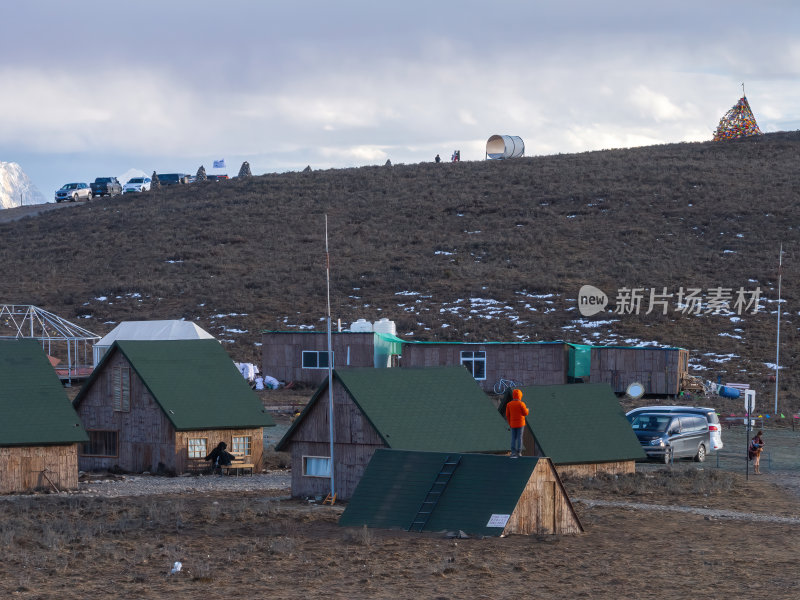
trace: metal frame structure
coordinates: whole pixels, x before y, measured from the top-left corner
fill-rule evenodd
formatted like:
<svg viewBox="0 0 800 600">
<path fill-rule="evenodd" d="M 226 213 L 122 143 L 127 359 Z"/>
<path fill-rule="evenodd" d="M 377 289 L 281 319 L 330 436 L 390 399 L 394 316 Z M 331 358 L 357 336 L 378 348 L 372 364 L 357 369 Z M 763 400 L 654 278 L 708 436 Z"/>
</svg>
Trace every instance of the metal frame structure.
<svg viewBox="0 0 800 600">
<path fill-rule="evenodd" d="M 29 305 L 3 304 L 0 308 L 0 339 L 32 338 L 40 341 L 44 350 L 51 356 L 56 352 L 58 358 L 67 362 L 65 366 L 54 366 L 59 378 L 71 384 L 73 379 L 84 379 L 92 372 L 92 355 L 90 346 L 99 341 L 102 337 L 37 306 Z M 3 331 L 11 329 L 12 334 L 8 335 Z M 81 350 L 84 358 L 81 363 Z"/>
</svg>

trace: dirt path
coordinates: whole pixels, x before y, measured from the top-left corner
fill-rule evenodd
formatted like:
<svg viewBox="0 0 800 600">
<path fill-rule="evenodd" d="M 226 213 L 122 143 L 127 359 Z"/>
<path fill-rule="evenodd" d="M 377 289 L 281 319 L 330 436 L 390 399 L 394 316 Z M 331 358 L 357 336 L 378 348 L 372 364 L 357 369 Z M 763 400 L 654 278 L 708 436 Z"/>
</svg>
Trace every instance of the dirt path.
<svg viewBox="0 0 800 600">
<path fill-rule="evenodd" d="M 79 206 L 85 204 L 84 202 L 78 202 L 74 203 L 70 202 L 58 203 L 53 202 L 40 204 L 23 206 L 5 209 L 0 210 L 0 223 L 5 223 L 19 220 L 28 217 L 33 217 L 52 210 L 61 209 L 69 207 Z"/>
</svg>

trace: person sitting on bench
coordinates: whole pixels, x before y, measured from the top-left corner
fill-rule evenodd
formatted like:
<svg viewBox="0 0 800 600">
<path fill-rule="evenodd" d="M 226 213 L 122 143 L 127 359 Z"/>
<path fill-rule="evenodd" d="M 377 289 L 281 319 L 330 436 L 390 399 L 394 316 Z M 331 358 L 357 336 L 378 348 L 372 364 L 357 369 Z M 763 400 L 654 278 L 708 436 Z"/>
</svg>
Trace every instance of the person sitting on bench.
<svg viewBox="0 0 800 600">
<path fill-rule="evenodd" d="M 235 457 L 226 450 L 227 446 L 226 442 L 220 442 L 205 458 L 206 461 L 212 461 L 212 472 L 217 471 L 221 474 L 222 472 L 221 467 L 230 466 Z"/>
</svg>

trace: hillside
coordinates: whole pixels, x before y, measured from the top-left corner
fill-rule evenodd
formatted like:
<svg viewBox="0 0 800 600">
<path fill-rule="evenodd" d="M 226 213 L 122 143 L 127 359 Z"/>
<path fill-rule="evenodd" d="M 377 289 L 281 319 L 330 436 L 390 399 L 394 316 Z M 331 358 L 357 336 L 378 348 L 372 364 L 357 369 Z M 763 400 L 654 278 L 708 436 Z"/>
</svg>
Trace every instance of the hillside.
<svg viewBox="0 0 800 600">
<path fill-rule="evenodd" d="M 759 406 L 772 406 L 768 364 L 775 361 L 778 248 L 784 245 L 781 404 L 791 411 L 800 407 L 796 370 L 798 333 L 798 219 L 800 131 L 720 143 L 679 144 L 491 162 L 432 163 L 266 175 L 220 183 L 206 183 L 93 202 L 1 225 L 0 301 L 37 304 L 103 335 L 122 319 L 187 318 L 224 340 L 237 360 L 256 360 L 261 329 L 323 328 L 325 309 L 324 215 L 328 215 L 331 262 L 331 301 L 334 320 L 392 318 L 403 338 L 460 340 L 554 340 L 603 343 L 656 343 L 690 348 L 693 372 L 708 378 L 763 384 Z M 765 297 L 758 314 L 683 314 L 675 309 L 675 298 L 680 288 L 700 288 L 707 300 L 711 288 L 760 289 Z M 607 292 L 611 307 L 593 317 L 581 318 L 576 309 L 577 290 L 588 283 Z M 645 288 L 641 315 L 612 313 L 618 289 Z M 666 317 L 658 310 L 645 315 L 651 288 L 673 294 Z"/>
</svg>

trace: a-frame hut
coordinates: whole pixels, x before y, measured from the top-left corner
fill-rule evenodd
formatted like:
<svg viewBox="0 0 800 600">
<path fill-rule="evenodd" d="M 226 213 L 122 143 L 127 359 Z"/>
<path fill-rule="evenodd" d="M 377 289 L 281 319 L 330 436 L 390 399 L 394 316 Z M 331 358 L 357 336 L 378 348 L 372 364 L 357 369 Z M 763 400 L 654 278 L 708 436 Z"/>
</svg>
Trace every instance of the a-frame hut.
<svg viewBox="0 0 800 600">
<path fill-rule="evenodd" d="M 418 531 L 460 530 L 472 535 L 493 536 L 513 534 L 578 534 L 584 530 L 549 458 L 512 458 L 504 456 L 399 451 L 382 449 L 376 451 L 339 522 L 340 526 L 361 526 Z"/>
<path fill-rule="evenodd" d="M 183 473 L 205 465 L 203 458 L 221 441 L 226 442 L 229 451 L 241 455 L 248 464 L 261 465 L 263 453 L 263 428 L 275 424 L 221 345 L 214 339 L 191 340 L 115 341 L 73 402 L 89 435 L 89 440 L 78 459 L 82 470 L 103 470 L 116 467 L 133 472 L 160 470 L 167 472 Z"/>
<path fill-rule="evenodd" d="M 523 399 L 530 411 L 523 434 L 524 455 L 549 456 L 560 475 L 569 474 L 581 476 L 593 476 L 598 473 L 634 473 L 635 461 L 645 456 L 617 398 L 608 384 L 568 384 L 568 385 L 522 387 Z"/>
<path fill-rule="evenodd" d="M 442 367 L 391 369 L 357 368 L 335 370 L 333 388 L 334 410 L 334 461 L 335 491 L 339 499 L 347 499 L 352 495 L 374 451 L 381 448 L 423 451 L 505 453 L 510 446 L 510 434 L 506 423 L 466 369 L 456 366 Z M 290 452 L 292 459 L 292 493 L 293 497 L 326 495 L 330 490 L 330 446 L 328 412 L 328 384 L 327 379 L 316 391 L 304 410 L 277 445 L 276 450 Z"/>
<path fill-rule="evenodd" d="M 37 340 L 21 339 L 0 340 L 0 493 L 26 492 L 41 488 L 61 490 L 78 488 L 78 446 L 88 438 L 46 354 Z"/>
</svg>

